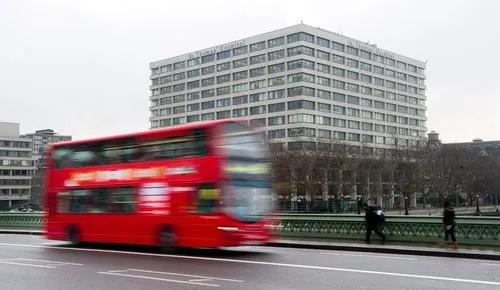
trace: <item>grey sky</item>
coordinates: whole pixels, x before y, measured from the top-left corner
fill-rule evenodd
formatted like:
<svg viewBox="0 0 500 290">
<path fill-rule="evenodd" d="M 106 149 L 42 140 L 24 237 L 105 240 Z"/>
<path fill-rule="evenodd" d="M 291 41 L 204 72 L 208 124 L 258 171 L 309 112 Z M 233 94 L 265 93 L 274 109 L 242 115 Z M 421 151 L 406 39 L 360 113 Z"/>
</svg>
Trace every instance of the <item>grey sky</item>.
<svg viewBox="0 0 500 290">
<path fill-rule="evenodd" d="M 389 50 L 427 62 L 428 129 L 439 131 L 444 141 L 468 141 L 478 136 L 486 140 L 500 139 L 500 33 L 500 1 L 489 0 L 461 1 L 368 1 L 161 1 L 142 1 L 2 0 L 0 4 L 0 121 L 20 122 L 22 131 L 27 132 L 49 127 L 63 134 L 71 134 L 76 139 L 145 130 L 149 127 L 149 62 L 297 24 L 302 20 L 306 24 L 341 33 L 347 36 L 377 44 L 381 48 Z"/>
</svg>

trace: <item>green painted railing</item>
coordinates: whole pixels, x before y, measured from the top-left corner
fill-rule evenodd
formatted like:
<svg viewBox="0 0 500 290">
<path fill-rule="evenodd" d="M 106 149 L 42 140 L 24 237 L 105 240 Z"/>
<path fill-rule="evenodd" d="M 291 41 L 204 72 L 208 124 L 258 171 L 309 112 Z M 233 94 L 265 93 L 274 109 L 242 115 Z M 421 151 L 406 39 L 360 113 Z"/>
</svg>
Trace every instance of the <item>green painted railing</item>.
<svg viewBox="0 0 500 290">
<path fill-rule="evenodd" d="M 363 215 L 322 215 L 300 214 L 283 214 L 273 216 L 280 226 L 276 233 L 283 238 L 310 239 L 356 241 L 362 241 L 365 237 L 365 224 Z M 441 217 L 437 216 L 387 216 L 384 231 L 388 241 L 412 243 L 436 243 L 442 240 L 444 235 Z M 462 216 L 457 218 L 457 238 L 460 244 L 491 246 L 500 247 L 500 217 L 476 217 Z M 41 230 L 43 219 L 43 213 L 0 213 L 0 230 L 10 229 Z M 378 238 L 373 234 L 374 241 Z"/>
<path fill-rule="evenodd" d="M 276 217 L 281 227 L 278 231 L 280 237 L 305 239 L 307 238 L 331 240 L 339 240 L 362 241 L 365 239 L 365 223 L 363 215 L 336 215 L 284 214 Z M 389 241 L 415 243 L 436 243 L 443 240 L 444 236 L 442 220 L 441 216 L 401 216 L 387 216 L 383 231 Z M 456 234 L 458 242 L 462 244 L 477 245 L 496 246 L 500 247 L 500 218 L 496 217 L 473 217 L 465 216 L 457 218 L 457 230 Z M 373 240 L 377 239 L 376 234 L 372 233 Z"/>
</svg>

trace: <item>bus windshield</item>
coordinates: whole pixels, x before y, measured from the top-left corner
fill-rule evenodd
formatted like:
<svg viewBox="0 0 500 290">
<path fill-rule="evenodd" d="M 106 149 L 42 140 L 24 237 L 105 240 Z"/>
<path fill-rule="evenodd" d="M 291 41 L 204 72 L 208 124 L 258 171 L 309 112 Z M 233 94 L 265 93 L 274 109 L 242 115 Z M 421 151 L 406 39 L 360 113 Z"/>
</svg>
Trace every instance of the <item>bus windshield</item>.
<svg viewBox="0 0 500 290">
<path fill-rule="evenodd" d="M 222 187 L 224 208 L 232 217 L 244 222 L 256 222 L 261 220 L 261 218 L 270 213 L 272 209 L 272 196 L 270 180 L 270 166 L 268 160 L 268 151 L 263 136 L 259 133 L 253 131 L 249 128 L 237 123 L 227 123 L 226 127 L 224 147 L 227 155 L 227 160 L 224 170 L 228 174 L 229 178 Z"/>
</svg>

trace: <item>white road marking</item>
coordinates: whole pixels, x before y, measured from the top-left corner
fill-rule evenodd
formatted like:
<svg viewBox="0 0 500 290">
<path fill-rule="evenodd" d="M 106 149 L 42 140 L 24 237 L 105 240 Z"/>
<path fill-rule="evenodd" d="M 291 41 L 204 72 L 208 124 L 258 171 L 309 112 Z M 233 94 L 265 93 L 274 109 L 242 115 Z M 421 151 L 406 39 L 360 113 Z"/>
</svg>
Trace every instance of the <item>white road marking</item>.
<svg viewBox="0 0 500 290">
<path fill-rule="evenodd" d="M 0 262 L 2 264 L 16 265 L 23 266 L 35 267 L 44 268 L 50 268 L 54 269 L 57 268 L 53 266 L 41 265 L 31 264 L 25 263 L 11 262 L 5 261 L 1 261 L 3 262 Z"/>
<path fill-rule="evenodd" d="M 445 277 L 420 275 L 386 272 L 364 270 L 343 268 L 338 268 L 317 266 L 294 264 L 279 263 L 258 261 L 217 258 L 190 256 L 186 256 L 162 254 L 131 252 L 112 250 L 95 249 L 73 248 L 63 248 L 51 246 L 8 243 L 0 243 L 0 246 L 20 247 L 53 249 L 75 251 L 121 254 L 143 256 L 148 256 L 170 258 L 193 260 L 198 260 L 224 262 L 235 263 L 260 265 L 271 266 L 287 267 L 307 269 L 355 273 L 388 276 L 392 276 L 410 278 L 456 282 L 500 286 L 500 282 L 465 279 Z M 113 273 L 117 275 L 119 273 Z"/>
<path fill-rule="evenodd" d="M 204 279 L 216 280 L 232 282 L 242 283 L 245 281 L 239 280 L 213 277 L 205 276 L 194 275 L 177 273 L 167 272 L 154 271 L 138 269 L 127 269 L 130 271 L 147 273 L 156 274 L 170 275 L 175 276 L 179 276 Z"/>
<path fill-rule="evenodd" d="M 193 282 L 199 282 L 214 281 L 211 279 L 191 279 L 188 281 Z"/>
<path fill-rule="evenodd" d="M 380 258 L 390 259 L 409 260 L 418 260 L 417 258 L 407 257 L 402 257 L 383 255 L 375 255 L 355 254 L 339 253 L 333 252 L 322 252 L 319 254 L 325 255 L 344 256 L 361 257 Z"/>
<path fill-rule="evenodd" d="M 496 263 L 481 263 L 481 265 L 491 266 L 495 266 L 500 267 L 500 263 L 494 264 Z"/>
<path fill-rule="evenodd" d="M 218 287 L 221 285 L 196 282 L 184 281 L 161 278 L 144 276 L 140 275 L 135 275 L 119 273 L 111 272 L 97 272 L 100 274 L 110 275 L 127 277 L 134 278 L 144 279 L 161 281 L 166 282 L 170 282 L 184 284 L 198 285 L 203 286 L 214 287 Z"/>
<path fill-rule="evenodd" d="M 78 263 L 66 262 L 54 261 L 46 260 L 42 260 L 26 258 L 17 258 L 17 260 L 28 261 L 37 262 L 50 263 L 64 265 L 68 265 L 83 266 L 83 264 Z"/>
</svg>

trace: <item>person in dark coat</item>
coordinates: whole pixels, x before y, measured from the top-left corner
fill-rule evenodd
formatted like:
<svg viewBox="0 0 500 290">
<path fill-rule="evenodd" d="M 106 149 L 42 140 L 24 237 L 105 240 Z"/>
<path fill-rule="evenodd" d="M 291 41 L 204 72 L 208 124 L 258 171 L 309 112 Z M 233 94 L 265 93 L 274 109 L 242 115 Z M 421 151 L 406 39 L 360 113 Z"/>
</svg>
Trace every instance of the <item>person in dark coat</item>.
<svg viewBox="0 0 500 290">
<path fill-rule="evenodd" d="M 456 226 L 455 215 L 455 209 L 449 202 L 445 202 L 444 204 L 443 221 L 444 230 L 445 234 L 444 241 L 447 245 L 450 237 L 451 237 L 452 242 L 451 246 L 455 248 L 457 247 L 457 243 L 455 233 Z"/>
<path fill-rule="evenodd" d="M 366 243 L 371 243 L 371 235 L 373 230 L 380 238 L 385 244 L 386 238 L 382 231 L 382 226 L 385 219 L 383 211 L 377 206 L 370 204 L 365 204 L 365 208 L 366 234 Z"/>
</svg>

